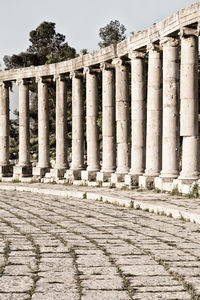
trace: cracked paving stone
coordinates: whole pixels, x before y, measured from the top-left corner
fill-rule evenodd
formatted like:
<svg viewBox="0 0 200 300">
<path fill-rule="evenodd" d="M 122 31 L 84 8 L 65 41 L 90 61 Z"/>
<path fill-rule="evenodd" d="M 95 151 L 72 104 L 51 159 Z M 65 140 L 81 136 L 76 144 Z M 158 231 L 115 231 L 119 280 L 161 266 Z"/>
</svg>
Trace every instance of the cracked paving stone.
<svg viewBox="0 0 200 300">
<path fill-rule="evenodd" d="M 30 288 L 32 285 L 32 280 L 30 277 L 26 276 L 5 276 L 1 278 L 0 279 L 0 293 L 5 292 L 14 292 L 12 293 L 21 292 L 25 292 L 30 289 Z"/>
</svg>

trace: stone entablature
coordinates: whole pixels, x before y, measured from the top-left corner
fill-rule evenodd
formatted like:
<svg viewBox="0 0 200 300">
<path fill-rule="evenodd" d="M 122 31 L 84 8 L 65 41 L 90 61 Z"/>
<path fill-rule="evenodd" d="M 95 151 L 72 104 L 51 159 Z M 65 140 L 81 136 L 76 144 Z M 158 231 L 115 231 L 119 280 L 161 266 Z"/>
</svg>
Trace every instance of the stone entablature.
<svg viewBox="0 0 200 300">
<path fill-rule="evenodd" d="M 0 72 L 0 176 L 2 180 L 12 175 L 12 167 L 9 163 L 9 89 L 11 81 L 16 81 L 19 88 L 19 162 L 13 169 L 14 178 L 21 179 L 28 177 L 58 179 L 66 180 L 77 184 L 98 181 L 105 182 L 105 185 L 111 184 L 132 186 L 136 183 L 144 187 L 155 185 L 156 188 L 170 190 L 176 185 L 183 186 L 185 182 L 191 184 L 199 179 L 200 172 L 199 159 L 198 88 L 198 43 L 200 15 L 200 2 L 182 10 L 163 21 L 154 25 L 147 30 L 138 33 L 118 44 L 85 55 L 81 55 L 74 59 L 54 64 L 10 70 Z M 29 105 L 29 81 L 34 79 L 38 86 L 38 162 L 33 169 L 30 160 Z M 48 94 L 48 80 L 56 80 L 56 160 L 54 168 L 50 165 Z M 72 162 L 68 163 L 68 150 L 66 136 L 67 122 L 65 113 L 66 109 L 67 82 L 70 78 L 72 82 Z M 100 160 L 97 119 L 98 101 L 98 75 L 102 72 L 102 160 Z M 84 153 L 84 121 L 83 76 L 86 80 L 86 161 Z M 148 68 L 147 81 L 145 77 L 144 63 L 148 56 Z M 182 137 L 182 151 L 180 151 L 180 137 Z M 129 85 L 131 85 L 131 103 L 130 98 Z M 182 152 L 182 160 L 179 153 Z"/>
</svg>

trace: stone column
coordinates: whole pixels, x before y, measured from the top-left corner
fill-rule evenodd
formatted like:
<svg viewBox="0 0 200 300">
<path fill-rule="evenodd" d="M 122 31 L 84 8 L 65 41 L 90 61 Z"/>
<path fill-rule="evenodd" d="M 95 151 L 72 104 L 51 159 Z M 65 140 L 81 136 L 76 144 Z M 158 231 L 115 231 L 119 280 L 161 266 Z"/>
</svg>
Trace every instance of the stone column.
<svg viewBox="0 0 200 300">
<path fill-rule="evenodd" d="M 116 166 L 116 156 L 115 151 L 116 153 L 115 130 L 115 94 L 114 77 L 114 73 L 113 66 L 104 62 L 101 66 L 102 72 L 102 166 L 101 171 L 97 175 L 97 181 L 104 181 L 108 179 L 115 170 Z"/>
<path fill-rule="evenodd" d="M 129 57 L 131 60 L 131 82 L 132 80 L 131 89 L 132 98 L 131 109 L 131 127 L 132 132 L 131 139 L 131 166 L 130 173 L 125 176 L 125 181 L 127 185 L 134 185 L 138 184 L 138 177 L 144 173 L 145 163 L 145 144 L 146 130 L 145 126 L 146 118 L 145 88 L 144 73 L 144 61 L 145 53 L 136 51 L 132 51 L 129 53 Z"/>
<path fill-rule="evenodd" d="M 98 131 L 97 120 L 98 95 L 97 73 L 90 68 L 85 68 L 86 78 L 86 127 L 87 149 L 87 172 L 83 171 L 81 176 L 83 180 L 96 180 L 96 173 L 100 170 L 99 153 Z"/>
<path fill-rule="evenodd" d="M 38 163 L 36 168 L 34 168 L 33 175 L 44 176 L 46 172 L 48 172 L 50 167 L 49 146 L 49 115 L 48 94 L 48 84 L 46 80 L 41 77 L 40 76 L 37 80 L 38 84 Z"/>
<path fill-rule="evenodd" d="M 0 178 L 6 176 L 12 176 L 12 168 L 9 164 L 9 126 L 10 128 L 9 119 L 9 91 L 10 83 L 8 82 L 0 82 Z"/>
<path fill-rule="evenodd" d="M 19 156 L 18 165 L 14 167 L 14 177 L 17 178 L 31 176 L 32 174 L 32 168 L 30 162 L 30 139 L 29 118 L 29 91 L 28 82 L 27 82 L 23 79 L 19 80 L 18 79 L 16 83 L 19 87 Z"/>
<path fill-rule="evenodd" d="M 72 79 L 72 162 L 70 170 L 67 170 L 66 177 L 69 182 L 74 182 L 74 180 L 81 180 L 81 172 L 84 168 L 84 122 L 85 124 L 84 117 L 84 112 L 83 89 L 83 74 L 79 72 L 75 71 L 71 72 L 70 76 Z"/>
<path fill-rule="evenodd" d="M 179 65 L 178 60 L 179 40 L 174 38 L 166 38 L 162 41 L 163 49 L 163 116 L 162 149 L 162 169 L 160 177 L 165 178 L 174 178 L 178 177 L 179 171 L 179 143 L 180 139 L 179 126 Z"/>
<path fill-rule="evenodd" d="M 72 164 L 71 169 L 74 170 L 82 170 L 84 167 L 84 125 L 83 127 L 84 121 L 83 99 L 83 89 L 82 74 L 78 74 L 77 72 L 73 72 L 71 75 L 72 79 Z"/>
<path fill-rule="evenodd" d="M 51 169 L 51 176 L 55 178 L 59 178 L 64 176 L 65 171 L 68 167 L 67 154 L 67 115 L 66 117 L 67 109 L 67 79 L 63 76 L 57 76 L 55 77 L 56 85 L 56 163 L 54 169 Z"/>
<path fill-rule="evenodd" d="M 124 62 L 119 58 L 113 59 L 113 63 L 115 66 L 116 74 L 116 81 L 115 86 L 116 84 L 116 127 L 117 157 L 117 168 L 116 173 L 112 175 L 111 182 L 116 183 L 119 181 L 123 181 L 125 176 L 129 171 L 129 113 L 129 104 L 128 81 L 128 67 L 125 62 Z"/>
<path fill-rule="evenodd" d="M 148 79 L 147 102 L 147 121 L 146 144 L 146 165 L 145 174 L 139 178 L 139 184 L 144 187 L 150 187 L 153 183 L 154 177 L 159 176 L 161 168 L 162 154 L 161 142 L 162 136 L 162 66 L 161 53 L 159 48 L 155 45 L 150 45 L 148 48 L 149 53 L 148 68 Z"/>
<path fill-rule="evenodd" d="M 183 138 L 182 151 L 182 170 L 179 179 L 187 179 L 193 180 L 199 178 L 199 139 L 198 116 L 198 33 L 191 29 L 183 30 L 181 40 L 181 73 L 180 90 L 181 106 L 180 131 Z"/>
</svg>

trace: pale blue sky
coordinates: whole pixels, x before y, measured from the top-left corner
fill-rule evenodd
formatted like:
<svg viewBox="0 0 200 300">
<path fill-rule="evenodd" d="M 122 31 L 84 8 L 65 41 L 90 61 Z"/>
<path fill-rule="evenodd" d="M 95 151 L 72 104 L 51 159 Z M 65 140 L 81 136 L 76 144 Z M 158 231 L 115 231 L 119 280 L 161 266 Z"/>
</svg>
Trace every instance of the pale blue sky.
<svg viewBox="0 0 200 300">
<path fill-rule="evenodd" d="M 0 0 L 0 8 L 1 12 L 0 23 L 0 61 L 1 63 L 4 55 L 8 55 L 17 54 L 22 51 L 26 50 L 29 44 L 29 32 L 44 21 L 52 21 L 56 23 L 56 31 L 65 35 L 68 43 L 78 51 L 81 49 L 86 48 L 90 51 L 98 49 L 99 36 L 98 35 L 99 29 L 107 24 L 112 20 L 118 19 L 127 29 L 127 36 L 129 36 L 131 31 L 136 32 L 147 28 L 153 24 L 160 21 L 181 9 L 198 1 L 190 0 L 113 0 Z M 12 96 L 11 103 L 11 107 L 17 107 L 16 98 Z"/>
</svg>

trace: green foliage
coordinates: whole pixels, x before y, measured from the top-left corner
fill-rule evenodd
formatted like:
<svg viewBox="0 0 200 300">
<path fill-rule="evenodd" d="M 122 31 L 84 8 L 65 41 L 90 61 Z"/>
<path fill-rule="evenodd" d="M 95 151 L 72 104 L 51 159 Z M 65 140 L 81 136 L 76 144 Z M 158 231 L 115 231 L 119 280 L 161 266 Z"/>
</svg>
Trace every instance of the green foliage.
<svg viewBox="0 0 200 300">
<path fill-rule="evenodd" d="M 108 46 L 112 44 L 116 44 L 124 40 L 126 37 L 125 33 L 126 29 L 124 25 L 122 24 L 117 20 L 113 21 L 112 21 L 104 27 L 100 28 L 99 33 L 99 35 L 102 41 L 101 40 L 98 44 L 100 48 L 103 48 Z"/>
<path fill-rule="evenodd" d="M 15 68 L 26 67 L 33 65 L 35 66 L 40 65 L 54 63 L 70 59 L 75 57 L 76 53 L 75 49 L 69 46 L 67 42 L 66 43 L 64 34 L 56 33 L 55 27 L 55 23 L 45 21 L 39 25 L 36 29 L 31 31 L 29 35 L 29 40 L 31 43 L 28 49 L 24 52 L 18 54 L 14 54 L 11 56 L 4 56 L 4 62 L 7 69 L 11 69 Z"/>
<path fill-rule="evenodd" d="M 84 48 L 85 49 L 81 49 L 80 51 L 80 55 L 83 55 L 88 54 L 88 50 Z"/>
<path fill-rule="evenodd" d="M 188 198 L 199 198 L 199 187 L 198 183 L 195 183 L 192 188 L 191 192 L 188 194 Z"/>
<path fill-rule="evenodd" d="M 14 54 L 11 56 L 4 56 L 4 62 L 7 69 L 12 69 L 24 67 L 28 67 L 32 65 L 36 66 L 39 65 L 54 63 L 74 58 L 76 55 L 75 49 L 69 46 L 65 39 L 65 35 L 56 32 L 55 27 L 55 23 L 51 22 L 42 22 L 36 29 L 31 31 L 29 35 L 30 46 L 26 51 L 18 54 L 19 55 Z M 30 128 L 31 146 L 30 153 L 36 160 L 38 151 L 37 142 L 38 127 L 37 123 L 38 117 L 37 88 L 37 84 L 33 82 L 29 84 L 30 96 Z M 56 93 L 55 82 L 52 81 L 48 86 L 49 102 L 49 121 L 51 156 L 55 158 L 55 117 Z M 11 158 L 13 159 L 17 158 L 18 150 L 18 112 L 15 111 L 16 119 L 11 121 Z M 68 120 L 67 124 L 68 124 L 67 132 L 71 133 L 71 83 L 69 83 L 69 90 L 67 96 L 67 109 L 66 113 Z M 81 51 L 88 51 L 85 49 Z"/>
</svg>

